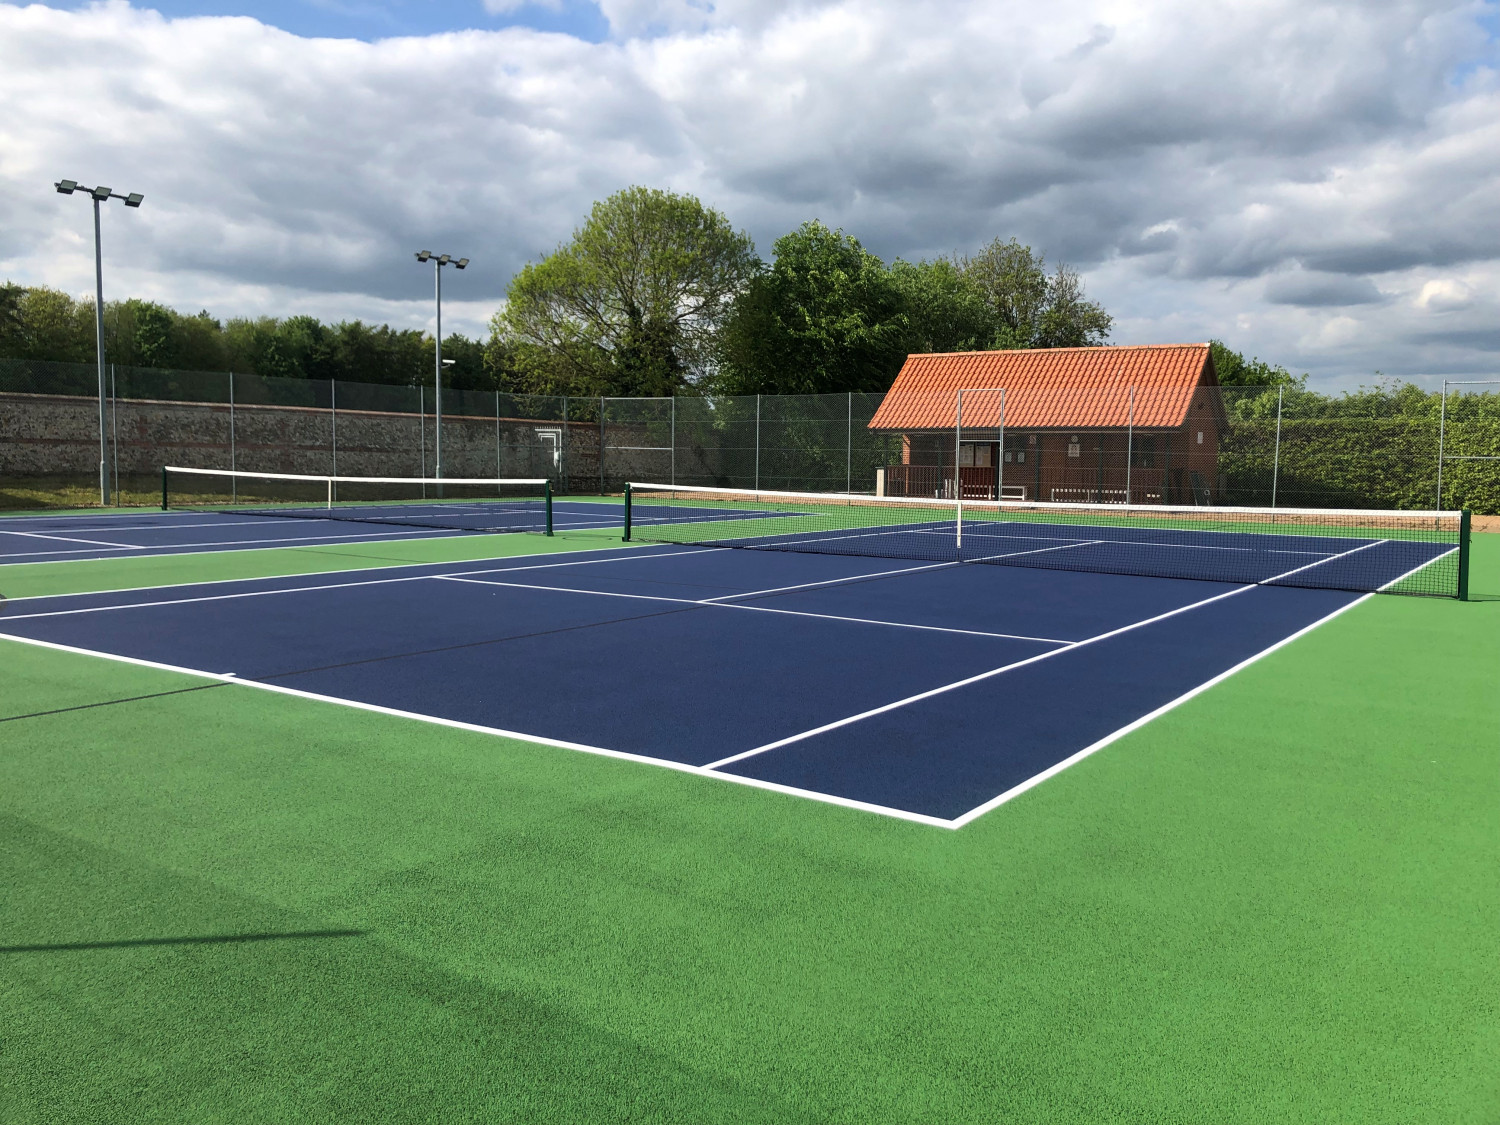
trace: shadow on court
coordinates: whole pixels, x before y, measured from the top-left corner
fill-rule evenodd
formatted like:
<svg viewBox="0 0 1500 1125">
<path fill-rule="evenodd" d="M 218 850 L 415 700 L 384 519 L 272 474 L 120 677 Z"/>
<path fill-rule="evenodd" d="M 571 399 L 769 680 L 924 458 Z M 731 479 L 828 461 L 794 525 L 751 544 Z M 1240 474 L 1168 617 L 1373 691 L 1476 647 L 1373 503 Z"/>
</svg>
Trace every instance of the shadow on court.
<svg viewBox="0 0 1500 1125">
<path fill-rule="evenodd" d="M 159 946 L 233 944 L 271 941 L 361 937 L 367 934 L 367 930 L 318 930 L 278 933 L 255 933 L 143 938 L 85 942 L 26 944 L 0 947 L 0 954 L 42 953 Z"/>
</svg>

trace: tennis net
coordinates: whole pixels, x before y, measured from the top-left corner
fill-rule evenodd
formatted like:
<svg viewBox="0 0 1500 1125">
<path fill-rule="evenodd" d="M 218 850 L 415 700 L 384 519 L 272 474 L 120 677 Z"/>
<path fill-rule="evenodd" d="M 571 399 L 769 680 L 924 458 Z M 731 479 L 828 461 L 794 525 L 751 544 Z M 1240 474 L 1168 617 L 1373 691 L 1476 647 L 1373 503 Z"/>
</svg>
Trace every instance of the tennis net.
<svg viewBox="0 0 1500 1125">
<path fill-rule="evenodd" d="M 626 487 L 625 536 L 627 540 L 947 562 L 962 562 L 1224 582 L 1467 597 L 1468 512 L 1418 512 L 983 501 L 786 492 L 632 483 Z"/>
<path fill-rule="evenodd" d="M 485 533 L 520 532 L 552 535 L 552 493 L 548 479 L 472 479 L 332 476 L 268 473 L 169 466 L 162 469 L 162 509 L 274 517 L 348 521 Z"/>
</svg>

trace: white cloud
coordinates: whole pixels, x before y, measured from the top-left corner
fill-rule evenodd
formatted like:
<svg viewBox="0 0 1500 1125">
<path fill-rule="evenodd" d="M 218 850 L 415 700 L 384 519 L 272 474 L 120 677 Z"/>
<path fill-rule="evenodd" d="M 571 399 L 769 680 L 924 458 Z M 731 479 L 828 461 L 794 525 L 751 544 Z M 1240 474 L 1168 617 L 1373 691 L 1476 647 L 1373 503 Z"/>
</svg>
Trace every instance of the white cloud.
<svg viewBox="0 0 1500 1125">
<path fill-rule="evenodd" d="M 594 200 L 632 182 L 692 191 L 752 231 L 765 254 L 776 236 L 809 217 L 845 227 L 885 257 L 938 254 L 1013 235 L 1083 269 L 1093 293 L 1118 315 L 1121 343 L 1220 337 L 1251 352 L 1349 384 L 1373 372 L 1436 376 L 1492 369 L 1500 346 L 1500 219 L 1493 206 L 1500 175 L 1500 86 L 1477 4 L 1373 5 L 1263 0 L 1208 8 L 1182 0 L 1126 5 L 1099 0 L 888 5 L 737 0 L 601 0 L 615 38 L 598 44 L 520 29 L 367 42 L 301 39 L 245 18 L 168 20 L 117 1 L 79 12 L 0 6 L 0 275 L 84 291 L 92 286 L 87 208 L 50 191 L 62 175 L 147 193 L 140 213 L 114 208 L 105 221 L 108 287 L 222 313 L 308 311 L 421 324 L 428 315 L 427 278 L 409 256 L 426 245 L 475 260 L 453 294 L 470 303 L 455 323 L 477 333 L 515 268 L 566 238 Z"/>
</svg>

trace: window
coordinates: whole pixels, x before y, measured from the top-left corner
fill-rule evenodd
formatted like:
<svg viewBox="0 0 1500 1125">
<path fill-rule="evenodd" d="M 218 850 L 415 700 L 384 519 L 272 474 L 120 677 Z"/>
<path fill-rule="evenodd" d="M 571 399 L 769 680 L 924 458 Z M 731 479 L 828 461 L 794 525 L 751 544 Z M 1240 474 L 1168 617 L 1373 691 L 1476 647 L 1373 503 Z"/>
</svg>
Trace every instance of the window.
<svg viewBox="0 0 1500 1125">
<path fill-rule="evenodd" d="M 1068 438 L 1067 451 L 1068 458 L 1077 458 L 1081 456 L 1081 447 L 1079 439 L 1077 435 L 1073 435 Z"/>
<path fill-rule="evenodd" d="M 1133 443 L 1133 464 L 1138 467 L 1151 468 L 1155 467 L 1156 453 L 1156 443 L 1154 437 L 1136 437 Z"/>
<path fill-rule="evenodd" d="M 1196 435 L 1196 443 L 1200 445 L 1203 444 L 1203 438 L 1204 436 L 1202 431 L 1198 431 Z"/>
</svg>

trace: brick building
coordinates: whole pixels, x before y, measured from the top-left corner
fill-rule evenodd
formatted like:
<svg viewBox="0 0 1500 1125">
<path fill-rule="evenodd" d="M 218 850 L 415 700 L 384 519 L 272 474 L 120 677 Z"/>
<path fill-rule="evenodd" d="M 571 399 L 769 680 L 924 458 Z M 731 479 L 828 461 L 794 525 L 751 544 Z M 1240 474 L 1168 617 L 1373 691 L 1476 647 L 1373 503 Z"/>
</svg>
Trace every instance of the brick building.
<svg viewBox="0 0 1500 1125">
<path fill-rule="evenodd" d="M 879 473 L 876 492 L 886 495 L 953 496 L 960 481 L 964 498 L 1103 503 L 1209 504 L 1220 490 L 1217 466 L 1224 413 L 1208 344 L 1048 349 L 910 355 L 869 425 L 872 431 L 902 436 L 902 460 Z"/>
</svg>

